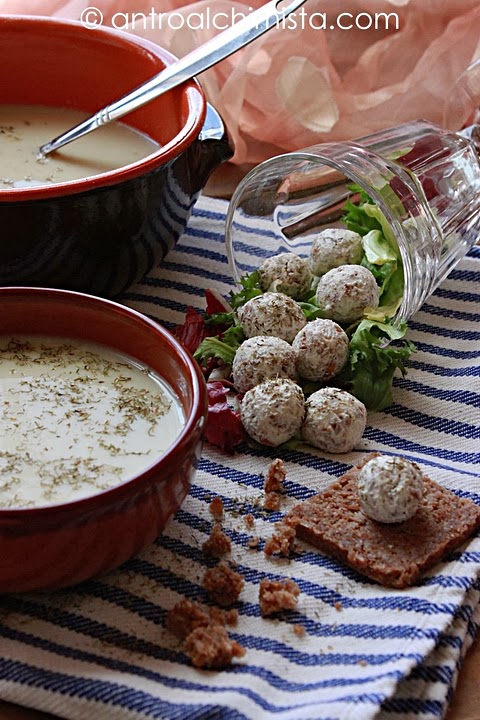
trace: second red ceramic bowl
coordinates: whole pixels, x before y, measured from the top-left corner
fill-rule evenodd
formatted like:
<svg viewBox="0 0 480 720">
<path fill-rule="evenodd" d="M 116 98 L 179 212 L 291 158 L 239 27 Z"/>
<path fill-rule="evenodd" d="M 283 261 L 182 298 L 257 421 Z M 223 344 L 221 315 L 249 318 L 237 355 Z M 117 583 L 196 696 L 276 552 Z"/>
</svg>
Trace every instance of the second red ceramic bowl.
<svg viewBox="0 0 480 720">
<path fill-rule="evenodd" d="M 0 335 L 7 337 L 32 334 L 97 342 L 132 356 L 158 373 L 180 399 L 186 420 L 183 430 L 168 450 L 145 470 L 109 489 L 76 501 L 33 508 L 0 509 L 0 593 L 52 589 L 72 585 L 116 567 L 152 543 L 186 496 L 200 457 L 207 412 L 207 396 L 205 382 L 197 364 L 168 331 L 135 311 L 113 302 L 78 293 L 48 289 L 26 288 L 0 288 Z"/>
</svg>

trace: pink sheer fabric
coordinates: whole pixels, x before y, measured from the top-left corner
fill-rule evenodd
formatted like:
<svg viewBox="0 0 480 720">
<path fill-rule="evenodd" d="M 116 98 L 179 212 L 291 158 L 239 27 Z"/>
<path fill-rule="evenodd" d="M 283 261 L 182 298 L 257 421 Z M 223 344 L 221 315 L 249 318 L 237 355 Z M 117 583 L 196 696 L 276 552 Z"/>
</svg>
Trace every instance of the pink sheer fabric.
<svg viewBox="0 0 480 720">
<path fill-rule="evenodd" d="M 308 0 L 304 7 L 303 27 L 292 28 L 293 20 L 283 28 L 274 29 L 248 47 L 203 74 L 200 79 L 209 99 L 223 116 L 236 145 L 234 161 L 238 164 L 257 163 L 273 155 L 326 141 L 356 138 L 382 128 L 420 118 L 457 129 L 474 110 L 478 97 L 469 96 L 461 108 L 451 106 L 451 98 L 457 97 L 455 84 L 469 66 L 480 58 L 480 3 L 476 0 L 341 0 Z M 249 0 L 249 4 L 227 0 L 200 0 L 187 5 L 178 0 L 0 0 L 0 13 L 38 14 L 79 19 L 84 8 L 93 5 L 103 12 L 103 26 L 126 29 L 153 40 L 180 57 L 216 33 L 212 16 L 220 26 L 234 13 L 246 13 L 263 4 L 260 0 Z M 377 18 L 379 28 L 375 29 L 375 13 L 390 14 L 388 29 L 383 16 Z M 134 12 L 136 16 L 135 27 L 126 28 Z M 337 24 L 352 25 L 351 29 L 341 29 Z M 301 26 L 298 10 L 295 20 Z"/>
</svg>

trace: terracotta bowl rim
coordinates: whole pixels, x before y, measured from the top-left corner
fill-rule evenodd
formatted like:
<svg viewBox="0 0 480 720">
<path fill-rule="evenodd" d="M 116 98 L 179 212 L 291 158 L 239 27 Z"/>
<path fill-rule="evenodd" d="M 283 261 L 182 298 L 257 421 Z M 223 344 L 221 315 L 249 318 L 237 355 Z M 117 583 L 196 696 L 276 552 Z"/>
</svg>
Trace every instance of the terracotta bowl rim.
<svg viewBox="0 0 480 720">
<path fill-rule="evenodd" d="M 119 500 L 132 497 L 157 476 L 162 467 L 171 467 L 179 464 L 184 452 L 188 448 L 198 431 L 199 422 L 206 419 L 208 408 L 206 383 L 200 368 L 191 355 L 180 343 L 169 330 L 137 311 L 114 301 L 76 291 L 28 286 L 0 287 L 0 305 L 2 298 L 12 296 L 37 297 L 51 299 L 78 301 L 88 306 L 96 306 L 114 316 L 119 315 L 127 316 L 146 328 L 155 336 L 161 336 L 167 343 L 173 355 L 178 357 L 187 372 L 186 377 L 192 386 L 193 403 L 185 424 L 181 432 L 166 452 L 144 470 L 112 487 L 73 501 L 23 508 L 0 508 L 0 523 L 9 521 L 47 519 L 54 515 L 64 514 L 73 515 L 85 515 L 92 511 L 111 508 Z"/>
<path fill-rule="evenodd" d="M 186 150 L 199 135 L 206 117 L 206 97 L 198 81 L 192 78 L 181 86 L 186 98 L 188 107 L 188 118 L 178 134 L 157 151 L 135 162 L 116 169 L 85 178 L 42 186 L 35 186 L 27 188 L 0 189 L 0 203 L 12 203 L 59 198 L 107 187 L 138 178 L 166 164 Z M 103 38 L 113 40 L 124 47 L 147 51 L 167 66 L 178 59 L 171 53 L 157 44 L 128 32 L 102 26 L 92 29 L 84 27 L 80 21 L 58 18 L 20 14 L 0 15 L 0 37 L 6 26 L 41 27 L 50 28 L 50 38 L 55 31 L 55 26 L 64 28 L 81 37 Z"/>
</svg>

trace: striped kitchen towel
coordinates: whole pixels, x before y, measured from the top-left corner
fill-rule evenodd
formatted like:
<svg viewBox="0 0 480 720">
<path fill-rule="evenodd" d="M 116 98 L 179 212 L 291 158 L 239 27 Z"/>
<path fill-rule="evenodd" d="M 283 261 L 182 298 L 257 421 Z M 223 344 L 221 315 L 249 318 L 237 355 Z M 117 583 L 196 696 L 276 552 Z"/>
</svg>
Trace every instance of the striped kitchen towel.
<svg viewBox="0 0 480 720">
<path fill-rule="evenodd" d="M 163 720 L 343 720 L 441 718 L 446 711 L 463 655 L 475 636 L 480 620 L 480 540 L 478 536 L 407 590 L 385 589 L 308 547 L 294 559 L 267 559 L 261 549 L 263 540 L 272 534 L 274 523 L 295 503 L 323 489 L 367 451 L 380 451 L 414 458 L 433 479 L 480 504 L 479 391 L 480 357 L 480 248 L 474 248 L 411 321 L 409 337 L 417 346 L 407 377 L 395 379 L 395 406 L 369 415 L 368 426 L 359 449 L 346 456 L 281 449 L 260 451 L 247 446 L 231 457 L 207 444 L 189 495 L 162 535 L 144 553 L 107 575 L 63 591 L 0 597 L 0 698 L 50 712 L 71 720 L 157 718 Z M 213 525 L 209 505 L 215 495 L 221 496 L 225 509 L 223 525 L 232 542 L 231 558 L 246 581 L 238 604 L 239 621 L 230 634 L 247 649 L 246 655 L 221 672 L 194 670 L 179 643 L 165 627 L 166 612 L 184 597 L 206 602 L 201 580 L 209 563 L 201 548 Z M 164 264 L 127 293 L 121 301 L 170 327 L 181 322 L 188 306 L 204 310 L 204 289 L 215 288 L 226 297 L 233 286 L 224 246 L 225 201 L 202 198 L 197 203 L 188 228 Z M 276 619 L 262 619 L 257 598 L 260 579 L 292 577 L 301 589 L 297 610 Z M 261 501 L 264 475 L 273 457 L 282 457 L 287 469 L 286 494 L 280 511 L 265 513 Z M 245 246 L 258 253 L 254 227 L 245 228 Z M 247 548 L 252 534 L 262 539 L 259 550 Z M 255 518 L 253 531 L 244 522 L 248 512 Z"/>
</svg>

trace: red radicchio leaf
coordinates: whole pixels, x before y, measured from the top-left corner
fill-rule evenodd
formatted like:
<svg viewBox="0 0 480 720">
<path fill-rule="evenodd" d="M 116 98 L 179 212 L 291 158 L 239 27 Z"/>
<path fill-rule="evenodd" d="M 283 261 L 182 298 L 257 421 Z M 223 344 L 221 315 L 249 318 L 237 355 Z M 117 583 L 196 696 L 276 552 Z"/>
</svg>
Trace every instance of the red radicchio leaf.
<svg viewBox="0 0 480 720">
<path fill-rule="evenodd" d="M 181 342 L 184 347 L 192 353 L 194 353 L 202 341 L 206 336 L 206 327 L 203 317 L 192 307 L 188 307 L 186 313 L 184 323 L 174 328 L 173 333 L 177 339 Z"/>
<path fill-rule="evenodd" d="M 246 439 L 246 433 L 241 422 L 239 414 L 228 405 L 225 384 L 221 381 L 207 382 L 207 387 L 209 402 L 209 408 L 206 426 L 205 436 L 207 441 L 227 452 L 233 453 L 234 448 Z M 227 387 L 232 385 L 228 382 Z"/>
<path fill-rule="evenodd" d="M 229 389 L 234 390 L 235 388 L 232 382 L 225 380 L 212 380 L 207 383 L 208 396 L 209 400 L 209 407 L 219 402 L 227 402 L 227 393 Z"/>
<path fill-rule="evenodd" d="M 210 316 L 215 314 L 220 313 L 230 312 L 232 309 L 226 300 L 216 291 L 209 289 L 205 289 L 206 309 L 206 313 Z"/>
</svg>

